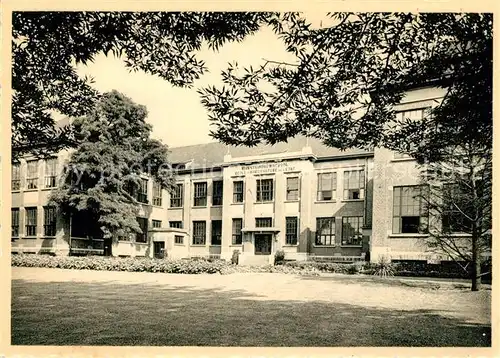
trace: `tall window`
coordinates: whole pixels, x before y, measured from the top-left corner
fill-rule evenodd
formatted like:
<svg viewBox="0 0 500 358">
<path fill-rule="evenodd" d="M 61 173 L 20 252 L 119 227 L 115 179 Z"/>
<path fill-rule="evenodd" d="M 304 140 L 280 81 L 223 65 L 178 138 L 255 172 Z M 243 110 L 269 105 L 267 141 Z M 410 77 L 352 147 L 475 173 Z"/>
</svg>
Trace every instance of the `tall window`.
<svg viewBox="0 0 500 358">
<path fill-rule="evenodd" d="M 425 194 L 427 188 L 420 186 L 402 186 L 393 188 L 393 233 L 427 233 L 427 212 L 424 201 L 421 196 Z"/>
<path fill-rule="evenodd" d="M 57 165 L 57 158 L 50 158 L 45 161 L 45 187 L 47 188 L 51 188 L 56 187 Z"/>
<path fill-rule="evenodd" d="M 29 189 L 37 189 L 38 187 L 38 162 L 37 160 L 27 161 L 27 173 L 26 184 L 27 184 L 26 188 Z"/>
<path fill-rule="evenodd" d="M 364 181 L 365 181 L 364 176 L 364 170 L 357 170 L 353 171 L 344 171 L 344 194 L 343 198 L 346 200 L 353 199 L 360 199 L 364 198 L 364 186 L 365 188 Z"/>
<path fill-rule="evenodd" d="M 211 230 L 212 228 L 211 237 L 211 245 L 221 245 L 222 227 L 222 220 L 212 220 L 211 225 L 212 225 Z"/>
<path fill-rule="evenodd" d="M 336 195 L 336 173 L 319 173 L 318 178 L 317 201 L 329 201 L 334 199 Z"/>
<path fill-rule="evenodd" d="M 334 245 L 335 241 L 335 217 L 326 217 L 322 218 L 316 218 L 316 245 Z"/>
<path fill-rule="evenodd" d="M 205 245 L 206 243 L 206 222 L 204 221 L 193 221 L 193 245 Z"/>
<path fill-rule="evenodd" d="M 181 221 L 169 221 L 169 224 L 170 228 L 177 228 L 182 229 L 183 227 L 183 222 Z"/>
<path fill-rule="evenodd" d="M 342 245 L 351 245 L 362 246 L 362 235 L 363 217 L 342 217 Z"/>
<path fill-rule="evenodd" d="M 259 202 L 263 202 L 272 201 L 273 199 L 273 179 L 257 179 L 257 190 L 256 201 Z"/>
<path fill-rule="evenodd" d="M 11 208 L 11 237 L 13 238 L 17 238 L 19 237 L 20 213 L 19 208 Z"/>
<path fill-rule="evenodd" d="M 170 207 L 173 208 L 182 207 L 183 203 L 183 184 L 176 184 L 170 196 Z"/>
<path fill-rule="evenodd" d="M 29 208 L 25 208 L 26 218 L 26 228 L 25 232 L 26 236 L 36 236 L 37 226 L 37 208 L 35 207 L 27 207 Z"/>
<path fill-rule="evenodd" d="M 56 208 L 54 207 L 47 207 L 47 206 L 43 208 L 44 210 L 44 236 L 55 236 L 56 234 Z"/>
<path fill-rule="evenodd" d="M 289 245 L 296 245 L 298 240 L 298 218 L 296 217 L 286 217 L 286 244 Z"/>
<path fill-rule="evenodd" d="M 159 182 L 153 181 L 153 205 L 158 206 L 162 206 L 162 188 Z"/>
<path fill-rule="evenodd" d="M 297 177 L 289 177 L 287 178 L 286 189 L 286 200 L 298 200 L 299 196 L 299 178 Z"/>
<path fill-rule="evenodd" d="M 244 185 L 243 181 L 234 181 L 233 184 L 233 202 L 236 203 L 242 203 L 244 200 Z"/>
<path fill-rule="evenodd" d="M 241 245 L 242 243 L 242 224 L 243 222 L 241 218 L 233 218 L 232 223 L 232 244 L 235 245 Z"/>
<path fill-rule="evenodd" d="M 266 227 L 272 227 L 272 218 L 268 217 L 263 217 L 265 218 L 256 218 L 255 221 L 255 225 L 257 228 Z"/>
<path fill-rule="evenodd" d="M 223 193 L 223 181 L 214 181 L 213 184 L 212 203 L 212 205 L 216 206 L 217 205 L 222 205 Z"/>
<path fill-rule="evenodd" d="M 415 109 L 397 112 L 396 115 L 396 121 L 402 123 L 408 120 L 413 121 L 420 121 L 429 114 L 429 108 L 421 108 L 419 109 Z M 411 159 L 412 157 L 408 153 L 415 149 L 411 142 L 407 142 L 408 147 L 403 150 L 403 152 L 394 152 L 394 159 Z"/>
<path fill-rule="evenodd" d="M 160 220 L 154 220 L 153 218 L 152 223 L 152 227 L 155 228 L 161 228 L 162 226 L 162 221 Z"/>
<path fill-rule="evenodd" d="M 148 232 L 148 220 L 147 218 L 137 217 L 137 220 L 142 232 L 143 233 L 137 233 L 136 236 L 136 242 L 142 243 L 146 243 L 147 242 Z"/>
<path fill-rule="evenodd" d="M 148 195 L 147 197 L 148 190 L 148 179 L 141 178 L 140 181 L 140 186 L 138 191 L 137 200 L 142 203 L 148 203 Z"/>
<path fill-rule="evenodd" d="M 11 190 L 13 191 L 20 190 L 21 182 L 20 168 L 20 164 L 16 163 L 11 165 Z"/>
<path fill-rule="evenodd" d="M 470 197 L 466 194 L 471 189 L 462 188 L 460 184 L 456 183 L 445 183 L 442 188 L 442 193 L 443 209 L 441 217 L 442 221 L 442 231 L 445 233 L 470 233 L 472 229 L 472 221 L 467 217 L 474 217 L 473 213 L 474 209 L 470 202 Z"/>
<path fill-rule="evenodd" d="M 194 183 L 194 206 L 207 206 L 207 183 L 205 182 L 201 182 L 197 183 Z"/>
</svg>

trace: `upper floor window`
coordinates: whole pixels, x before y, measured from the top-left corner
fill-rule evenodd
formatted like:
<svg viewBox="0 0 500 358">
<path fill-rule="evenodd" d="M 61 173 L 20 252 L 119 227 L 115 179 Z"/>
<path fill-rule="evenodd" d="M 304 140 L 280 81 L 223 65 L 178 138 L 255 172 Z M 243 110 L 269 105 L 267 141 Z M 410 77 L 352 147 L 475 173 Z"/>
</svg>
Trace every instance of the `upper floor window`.
<svg viewBox="0 0 500 358">
<path fill-rule="evenodd" d="M 152 222 L 152 228 L 161 228 L 162 226 L 162 222 L 161 220 L 157 220 L 153 219 Z"/>
<path fill-rule="evenodd" d="M 289 177 L 287 178 L 286 187 L 286 200 L 298 200 L 299 196 L 299 178 L 297 177 Z"/>
<path fill-rule="evenodd" d="M 268 217 L 265 217 L 261 218 L 256 218 L 255 221 L 255 226 L 258 228 L 272 227 L 272 218 Z"/>
<path fill-rule="evenodd" d="M 235 245 L 241 245 L 242 243 L 242 224 L 243 222 L 241 218 L 233 218 L 232 223 L 232 244 Z"/>
<path fill-rule="evenodd" d="M 407 121 L 412 121 L 416 122 L 420 121 L 424 118 L 429 114 L 430 108 L 424 108 L 414 109 L 396 112 L 396 122 L 403 123 Z M 412 159 L 410 153 L 416 148 L 410 142 L 406 142 L 407 148 L 402 148 L 402 152 L 394 152 L 394 159 Z"/>
<path fill-rule="evenodd" d="M 148 220 L 147 218 L 137 217 L 137 220 L 140 228 L 142 232 L 136 234 L 136 242 L 145 243 L 147 242 L 148 232 Z"/>
<path fill-rule="evenodd" d="M 223 193 L 223 181 L 214 181 L 213 184 L 212 204 L 213 205 L 215 206 L 222 205 Z"/>
<path fill-rule="evenodd" d="M 350 245 L 361 246 L 362 242 L 362 233 L 363 217 L 342 217 L 342 245 Z"/>
<path fill-rule="evenodd" d="M 20 164 L 16 163 L 11 165 L 11 190 L 13 191 L 20 190 L 21 183 L 21 179 Z"/>
<path fill-rule="evenodd" d="M 56 234 L 56 208 L 54 207 L 46 207 L 48 206 L 44 207 L 44 236 L 55 236 Z"/>
<path fill-rule="evenodd" d="M 20 212 L 19 208 L 11 208 L 11 237 L 14 238 L 18 238 L 19 236 L 20 216 Z"/>
<path fill-rule="evenodd" d="M 402 186 L 393 188 L 393 233 L 427 233 L 428 216 L 423 197 L 426 193 L 427 188 L 423 186 Z"/>
<path fill-rule="evenodd" d="M 182 207 L 183 203 L 183 184 L 176 184 L 173 189 L 172 193 L 170 195 L 170 206 L 171 208 Z"/>
<path fill-rule="evenodd" d="M 205 245 L 206 243 L 206 221 L 193 221 L 193 245 Z"/>
<path fill-rule="evenodd" d="M 182 229 L 183 227 L 183 222 L 181 221 L 169 221 L 169 224 L 170 228 L 177 228 Z"/>
<path fill-rule="evenodd" d="M 242 203 L 244 200 L 244 185 L 243 181 L 234 181 L 233 184 L 233 202 L 236 203 Z"/>
<path fill-rule="evenodd" d="M 316 239 L 315 244 L 318 245 L 330 245 L 330 246 L 335 244 L 335 217 L 324 217 L 322 218 L 316 218 Z"/>
<path fill-rule="evenodd" d="M 198 183 L 194 183 L 194 206 L 207 206 L 207 183 L 205 182 L 196 182 Z"/>
<path fill-rule="evenodd" d="M 356 199 L 363 199 L 364 197 L 365 180 L 364 175 L 364 170 L 356 170 L 352 171 L 344 171 L 344 194 L 343 196 L 345 200 Z"/>
<path fill-rule="evenodd" d="M 148 194 L 147 196 L 148 190 L 148 179 L 141 178 L 140 181 L 140 185 L 137 196 L 137 200 L 142 203 L 148 203 Z"/>
<path fill-rule="evenodd" d="M 274 190 L 273 186 L 274 182 L 273 179 L 257 179 L 257 190 L 256 201 L 259 202 L 263 202 L 272 201 L 273 199 Z"/>
<path fill-rule="evenodd" d="M 56 187 L 57 167 L 57 158 L 50 158 L 45 161 L 45 187 L 47 188 L 51 188 Z"/>
<path fill-rule="evenodd" d="M 286 217 L 286 244 L 289 245 L 296 245 L 298 240 L 298 218 L 296 217 Z"/>
<path fill-rule="evenodd" d="M 38 187 L 38 160 L 32 160 L 27 162 L 27 170 L 26 187 L 28 190 L 31 189 L 37 189 Z"/>
<path fill-rule="evenodd" d="M 162 206 L 162 189 L 161 184 L 155 181 L 153 181 L 153 205 L 158 206 Z"/>
<path fill-rule="evenodd" d="M 211 224 L 212 226 L 211 241 L 211 245 L 221 245 L 222 229 L 222 220 L 212 220 Z"/>
<path fill-rule="evenodd" d="M 327 173 L 318 173 L 318 180 L 317 201 L 329 201 L 334 199 L 336 195 L 336 188 L 337 184 L 336 179 L 336 173 L 332 172 Z"/>
</svg>

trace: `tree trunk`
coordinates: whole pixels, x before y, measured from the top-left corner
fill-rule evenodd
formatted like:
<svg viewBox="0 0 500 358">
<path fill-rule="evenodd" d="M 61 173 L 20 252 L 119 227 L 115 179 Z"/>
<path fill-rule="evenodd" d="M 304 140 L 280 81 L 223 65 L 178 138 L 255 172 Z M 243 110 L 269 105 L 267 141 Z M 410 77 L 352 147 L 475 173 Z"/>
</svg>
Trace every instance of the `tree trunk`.
<svg viewBox="0 0 500 358">
<path fill-rule="evenodd" d="M 478 291 L 480 290 L 481 282 L 481 264 L 478 245 L 478 238 L 473 233 L 472 242 L 472 281 L 471 290 L 474 291 Z"/>
</svg>

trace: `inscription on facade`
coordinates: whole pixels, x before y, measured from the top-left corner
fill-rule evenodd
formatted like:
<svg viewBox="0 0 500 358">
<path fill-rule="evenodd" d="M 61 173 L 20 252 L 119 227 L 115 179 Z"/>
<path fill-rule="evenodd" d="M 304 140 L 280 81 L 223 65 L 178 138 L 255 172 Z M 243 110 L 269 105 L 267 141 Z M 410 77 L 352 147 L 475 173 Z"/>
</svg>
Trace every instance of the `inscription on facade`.
<svg viewBox="0 0 500 358">
<path fill-rule="evenodd" d="M 279 162 L 277 163 L 266 163 L 251 165 L 242 165 L 235 173 L 235 175 L 243 175 L 260 174 L 264 174 L 282 172 L 286 171 L 295 170 L 295 167 L 288 164 L 288 162 Z"/>
</svg>

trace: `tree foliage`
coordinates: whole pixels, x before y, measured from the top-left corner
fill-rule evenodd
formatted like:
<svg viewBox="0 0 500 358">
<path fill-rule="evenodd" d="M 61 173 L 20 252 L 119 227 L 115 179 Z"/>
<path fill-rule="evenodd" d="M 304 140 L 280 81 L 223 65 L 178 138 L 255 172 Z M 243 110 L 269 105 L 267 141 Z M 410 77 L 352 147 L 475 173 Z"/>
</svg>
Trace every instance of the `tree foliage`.
<svg viewBox="0 0 500 358">
<path fill-rule="evenodd" d="M 411 154 L 419 160 L 438 161 L 444 154 L 445 148 L 465 142 L 478 141 L 491 146 L 492 132 L 492 14 L 419 13 L 330 13 L 332 25 L 314 29 L 299 13 L 269 14 L 268 23 L 283 41 L 288 51 L 297 57 L 294 63 L 266 60 L 257 68 L 242 68 L 232 63 L 222 74 L 225 84 L 219 87 L 211 86 L 199 90 L 203 104 L 209 112 L 214 129 L 210 135 L 227 144 L 252 146 L 262 142 L 272 144 L 300 134 L 321 139 L 326 145 L 339 148 L 384 146 L 391 149 Z M 421 121 L 397 120 L 393 110 L 409 88 L 429 84 L 445 88 L 447 93 L 442 103 Z"/>
<path fill-rule="evenodd" d="M 41 154 L 76 144 L 71 127 L 57 128 L 54 124 L 54 111 L 66 116 L 77 117 L 89 113 L 100 95 L 92 86 L 92 78 L 79 78 L 75 68 L 75 64 L 91 62 L 100 53 L 113 54 L 122 58 L 129 69 L 133 71 L 142 70 L 149 74 L 156 75 L 176 86 L 188 87 L 207 70 L 204 63 L 195 56 L 205 42 L 210 49 L 216 50 L 227 41 L 240 41 L 258 29 L 267 13 L 223 13 L 209 12 L 203 13 L 181 12 L 14 12 L 12 22 L 12 86 L 13 90 L 12 109 L 12 145 L 14 158 L 26 153 Z"/>
<path fill-rule="evenodd" d="M 131 233 L 141 231 L 136 219 L 140 206 L 136 194 L 141 184 L 141 178 L 144 174 L 152 178 L 165 189 L 170 190 L 172 186 L 172 171 L 168 159 L 168 147 L 159 141 L 150 138 L 151 126 L 144 121 L 147 115 L 145 106 L 134 104 L 129 98 L 115 91 L 103 94 L 93 111 L 87 116 L 76 119 L 74 123 L 75 138 L 80 144 L 71 154 L 58 189 L 52 193 L 50 200 L 59 207 L 65 216 L 82 213 L 89 219 L 88 226 L 96 223 L 97 227 L 90 229 L 98 237 L 112 238 L 125 237 Z"/>
</svg>

